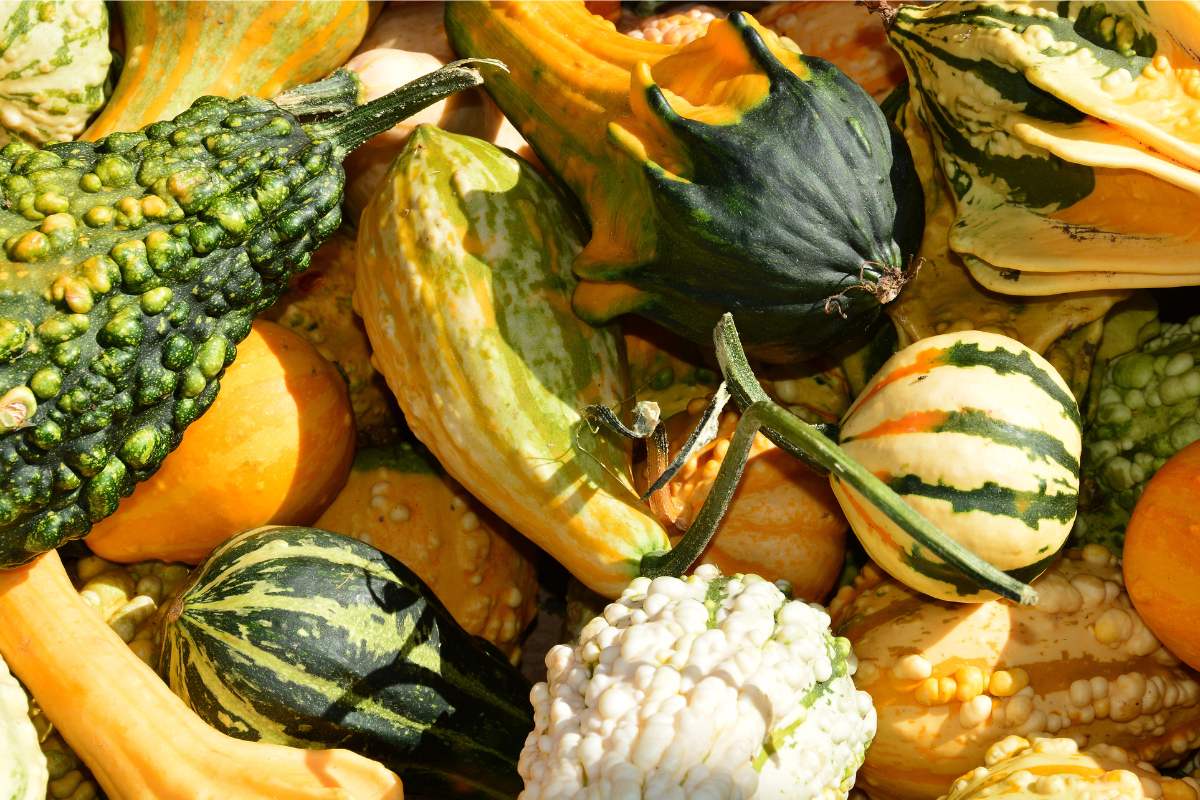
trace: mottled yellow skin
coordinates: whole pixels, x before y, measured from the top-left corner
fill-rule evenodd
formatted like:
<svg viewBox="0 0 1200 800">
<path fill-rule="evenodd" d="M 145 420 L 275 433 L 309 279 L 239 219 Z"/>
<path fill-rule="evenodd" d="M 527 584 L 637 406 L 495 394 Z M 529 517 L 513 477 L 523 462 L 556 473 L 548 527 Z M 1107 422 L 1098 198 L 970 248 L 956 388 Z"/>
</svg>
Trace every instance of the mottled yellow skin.
<svg viewBox="0 0 1200 800">
<path fill-rule="evenodd" d="M 860 661 L 855 684 L 872 695 L 879 717 L 878 731 L 858 780 L 874 800 L 930 800 L 947 791 L 954 779 L 983 763 L 988 747 L 1009 734 L 1028 735 L 1042 731 L 1079 740 L 1084 746 L 1105 743 L 1128 748 L 1136 759 L 1162 765 L 1200 745 L 1200 686 L 1196 675 L 1165 649 L 1137 615 L 1123 587 L 1120 563 L 1103 547 L 1091 544 L 1081 551 L 1070 551 L 1033 584 L 1041 599 L 1037 606 L 1020 606 L 997 600 L 975 605 L 946 604 L 921 596 L 868 565 L 852 587 L 843 588 L 830 607 L 836 633 L 849 638 Z"/>
</svg>

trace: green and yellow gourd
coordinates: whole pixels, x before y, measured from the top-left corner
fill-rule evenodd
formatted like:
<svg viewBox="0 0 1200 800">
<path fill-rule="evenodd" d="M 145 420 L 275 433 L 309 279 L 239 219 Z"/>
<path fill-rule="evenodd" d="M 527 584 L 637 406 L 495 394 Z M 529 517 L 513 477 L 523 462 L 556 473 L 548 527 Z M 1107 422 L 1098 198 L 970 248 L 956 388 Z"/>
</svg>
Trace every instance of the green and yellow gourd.
<svg viewBox="0 0 1200 800">
<path fill-rule="evenodd" d="M 876 800 L 930 800 L 947 791 L 956 778 L 983 764 L 988 747 L 1007 736 L 1046 733 L 1078 740 L 1083 745 L 1110 744 L 1128 749 L 1137 760 L 1160 765 L 1173 763 L 1200 743 L 1200 675 L 1182 665 L 1155 637 L 1132 606 L 1123 586 L 1121 564 L 1104 547 L 1095 544 L 1068 552 L 1033 584 L 1041 601 L 1035 606 L 1018 606 L 999 599 L 972 606 L 935 601 L 892 580 L 870 565 L 830 603 L 834 631 L 850 640 L 859 662 L 855 685 L 871 695 L 878 714 L 878 729 L 857 782 Z"/>
<path fill-rule="evenodd" d="M 922 223 L 920 190 L 903 141 L 893 134 L 872 98 L 825 60 L 808 57 L 740 11 L 711 23 L 704 37 L 678 48 L 623 36 L 580 3 L 492 3 L 482 1 L 447 4 L 447 32 L 459 55 L 499 57 L 512 72 L 488 77 L 487 89 L 544 161 L 578 195 L 591 222 L 591 238 L 573 266 L 581 281 L 574 294 L 574 308 L 582 318 L 599 323 L 632 311 L 705 345 L 722 312 L 732 312 L 749 355 L 787 364 L 819 353 L 830 345 L 865 332 L 903 284 L 909 256 L 916 251 Z"/>
<path fill-rule="evenodd" d="M 569 266 L 580 249 L 580 228 L 558 196 L 529 165 L 480 140 L 421 126 L 414 132 L 379 193 L 364 212 L 359 226 L 356 300 L 374 348 L 376 363 L 398 400 L 412 430 L 457 481 L 596 592 L 616 597 L 637 573 L 642 555 L 669 548 L 667 537 L 633 489 L 626 449 L 614 433 L 593 427 L 581 414 L 590 403 L 617 408 L 629 396 L 615 330 L 588 326 L 571 313 L 570 298 L 575 282 Z"/>
<path fill-rule="evenodd" d="M 46 758 L 39 747 L 38 734 L 29 715 L 28 698 L 23 688 L 10 673 L 4 660 L 0 657 L 0 797 L 4 800 L 41 800 L 45 799 L 48 774 Z"/>
<path fill-rule="evenodd" d="M 528 684 L 498 651 L 463 631 L 417 576 L 396 560 L 362 542 L 322 530 L 292 527 L 268 527 L 245 532 L 218 547 L 173 601 L 163 621 L 164 671 L 171 688 L 211 725 L 236 738 L 307 748 L 341 746 L 378 760 L 401 774 L 407 791 L 439 797 L 512 798 L 521 790 L 515 763 L 526 736 L 533 727 Z"/>
<path fill-rule="evenodd" d="M 0 80 L 0 146 L 14 137 L 35 144 L 72 139 L 84 129 L 90 116 L 103 105 L 111 57 L 108 38 L 108 17 L 104 2 L 96 0 L 66 3 L 52 0 L 5 3 L 0 9 L 0 55 L 5 65 L 5 74 Z"/>
<path fill-rule="evenodd" d="M 271 97 L 294 86 L 318 80 L 345 63 L 367 29 L 369 5 L 362 0 L 319 2 L 312 0 L 273 0 L 269 2 L 172 2 L 165 0 L 119 3 L 125 58 L 119 79 L 104 110 L 81 138 L 97 140 L 113 132 L 134 130 L 181 113 L 197 99 L 205 95 Z"/>
<path fill-rule="evenodd" d="M 956 217 L 948 241 L 980 283 L 992 290 L 1015 295 L 1045 295 L 1073 291 L 1185 285 L 1200 282 L 1196 256 L 1200 234 L 1193 222 L 1200 214 L 1200 92 L 1200 60 L 1181 38 L 1198 29 L 1200 10 L 1193 3 L 1035 3 L 1015 5 L 970 2 L 900 7 L 889 37 L 907 65 L 914 107 L 934 138 L 940 167 L 956 195 Z"/>
<path fill-rule="evenodd" d="M 1081 421 L 1078 405 L 1064 381 L 1040 355 L 1006 336 L 969 330 L 922 339 L 894 355 L 869 382 L 842 419 L 839 438 L 844 451 L 896 491 L 911 507 L 976 555 L 1026 582 L 1044 570 L 1065 541 L 1076 514 L 1080 467 Z M 833 474 L 830 479 L 836 495 L 865 549 L 882 568 L 911 587 L 940 599 L 977 602 L 990 596 L 943 563 Z"/>
<path fill-rule="evenodd" d="M 480 81 L 474 70 L 454 66 L 351 112 L 358 85 L 345 73 L 271 100 L 203 98 L 174 120 L 156 123 L 137 133 L 115 133 L 96 143 L 73 142 L 37 149 L 14 141 L 0 151 L 3 210 L 0 214 L 0 428 L 0 566 L 12 566 L 87 532 L 92 523 L 111 514 L 136 483 L 147 478 L 216 396 L 220 377 L 256 314 L 270 305 L 309 261 L 311 251 L 339 225 L 343 156 L 374 132 L 442 96 Z M 314 111 L 329 117 L 320 122 L 302 123 Z"/>
</svg>

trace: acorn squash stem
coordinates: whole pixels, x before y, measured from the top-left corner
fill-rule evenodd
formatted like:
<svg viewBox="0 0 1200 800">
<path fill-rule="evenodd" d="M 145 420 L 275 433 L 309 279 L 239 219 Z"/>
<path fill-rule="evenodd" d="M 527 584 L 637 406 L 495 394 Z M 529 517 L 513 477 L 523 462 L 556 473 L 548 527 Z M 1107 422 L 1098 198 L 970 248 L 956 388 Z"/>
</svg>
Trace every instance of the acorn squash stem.
<svg viewBox="0 0 1200 800">
<path fill-rule="evenodd" d="M 642 575 L 681 575 L 704 551 L 715 532 L 736 488 L 754 435 L 760 428 L 772 430 L 794 448 L 803 452 L 856 490 L 920 544 L 957 569 L 982 588 L 1023 604 L 1036 604 L 1038 596 L 1033 589 L 979 558 L 937 529 L 869 471 L 814 428 L 769 399 L 758 383 L 746 359 L 731 314 L 724 314 L 717 326 L 714 335 L 718 361 L 732 394 L 744 411 L 710 492 L 695 521 L 679 543 L 667 553 L 649 554 L 642 559 L 641 570 Z"/>
<path fill-rule="evenodd" d="M 336 155 L 339 160 L 372 137 L 390 128 L 401 120 L 447 96 L 482 84 L 484 79 L 477 68 L 484 64 L 506 70 L 504 63 L 490 59 L 464 59 L 449 64 L 355 109 L 344 116 L 305 126 L 313 139 L 329 138 L 334 142 Z"/>
</svg>

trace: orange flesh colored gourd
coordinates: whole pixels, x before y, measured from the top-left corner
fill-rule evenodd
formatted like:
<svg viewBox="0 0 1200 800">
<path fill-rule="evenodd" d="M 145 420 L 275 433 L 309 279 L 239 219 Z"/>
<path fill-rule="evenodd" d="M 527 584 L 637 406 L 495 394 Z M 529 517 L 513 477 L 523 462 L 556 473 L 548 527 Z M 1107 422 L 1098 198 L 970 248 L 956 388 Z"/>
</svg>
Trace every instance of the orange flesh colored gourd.
<svg viewBox="0 0 1200 800">
<path fill-rule="evenodd" d="M 366 31 L 370 15 L 368 3 L 363 0 L 340 2 L 306 2 L 302 0 L 274 0 L 267 2 L 133 2 L 120 5 L 125 48 L 123 69 L 109 102 L 81 138 L 93 141 L 115 131 L 134 131 L 159 120 L 168 119 L 187 109 L 196 98 L 204 95 L 273 97 L 286 89 L 324 77 L 346 61 Z"/>
<path fill-rule="evenodd" d="M 1196 623 L 1200 615 L 1200 508 L 1196 500 L 1200 493 L 1200 444 L 1194 443 L 1179 451 L 1155 472 L 1138 500 L 1126 529 L 1124 552 L 1124 575 L 1133 603 L 1148 625 L 1178 657 L 1193 667 L 1200 668 L 1200 631 Z"/>
<path fill-rule="evenodd" d="M 1077 739 L 1085 746 L 1112 744 L 1129 749 L 1138 760 L 1156 764 L 1170 763 L 1200 743 L 1200 675 L 1180 664 L 1139 618 L 1122 586 L 1120 563 L 1103 547 L 1095 544 L 1068 553 L 1033 584 L 1041 599 L 1037 606 L 1018 606 L 999 599 L 971 606 L 935 601 L 910 590 L 868 565 L 852 587 L 843 588 L 830 605 L 835 633 L 850 639 L 859 662 L 855 685 L 871 695 L 878 714 L 878 730 L 857 781 L 875 800 L 931 800 L 946 791 L 956 778 L 983 764 L 987 747 L 1010 734 L 1026 736 L 1041 732 Z"/>
<path fill-rule="evenodd" d="M 403 800 L 401 780 L 379 763 L 344 750 L 312 751 L 233 739 L 208 726 L 186 706 L 75 591 L 56 552 L 48 552 L 26 566 L 0 572 L 0 654 L 35 697 L 45 715 L 89 768 L 109 798 L 122 800 Z"/>
</svg>

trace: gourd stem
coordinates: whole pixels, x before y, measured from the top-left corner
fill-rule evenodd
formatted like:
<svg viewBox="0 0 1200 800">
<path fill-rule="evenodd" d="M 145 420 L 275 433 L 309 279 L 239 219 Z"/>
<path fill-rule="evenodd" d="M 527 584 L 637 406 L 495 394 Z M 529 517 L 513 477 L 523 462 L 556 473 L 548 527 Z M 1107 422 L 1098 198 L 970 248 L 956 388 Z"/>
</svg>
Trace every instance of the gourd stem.
<svg viewBox="0 0 1200 800">
<path fill-rule="evenodd" d="M 346 69 L 338 69 L 326 78 L 310 83 L 294 87 L 274 97 L 272 101 L 283 110 L 297 117 L 333 113 L 344 113 L 352 111 L 359 105 L 359 99 L 362 93 L 362 82 L 355 73 Z"/>
<path fill-rule="evenodd" d="M 397 123 L 443 98 L 462 90 L 481 85 L 484 80 L 477 67 L 485 65 L 507 70 L 503 63 L 490 59 L 468 59 L 450 63 L 362 106 L 341 117 L 304 126 L 313 139 L 328 139 L 333 142 L 336 157 L 340 160 L 372 137 L 390 128 Z"/>
<path fill-rule="evenodd" d="M 643 558 L 643 575 L 649 569 L 660 569 L 667 563 L 673 571 L 658 573 L 681 575 L 703 551 L 712 537 L 736 486 L 749 451 L 749 443 L 759 428 L 773 431 L 864 496 L 868 502 L 901 528 L 919 544 L 961 572 L 980 587 L 1023 604 L 1036 604 L 1038 596 L 1033 589 L 980 558 L 940 531 L 911 507 L 891 489 L 814 428 L 769 399 L 753 375 L 741 346 L 731 314 L 722 317 L 714 333 L 718 360 L 733 397 L 743 409 L 743 416 L 713 485 L 696 520 L 675 548 L 668 554 L 649 554 Z M 727 470 L 732 479 L 721 480 Z M 739 450 L 739 434 L 744 439 Z M 680 566 L 690 556 L 693 560 Z"/>
</svg>

